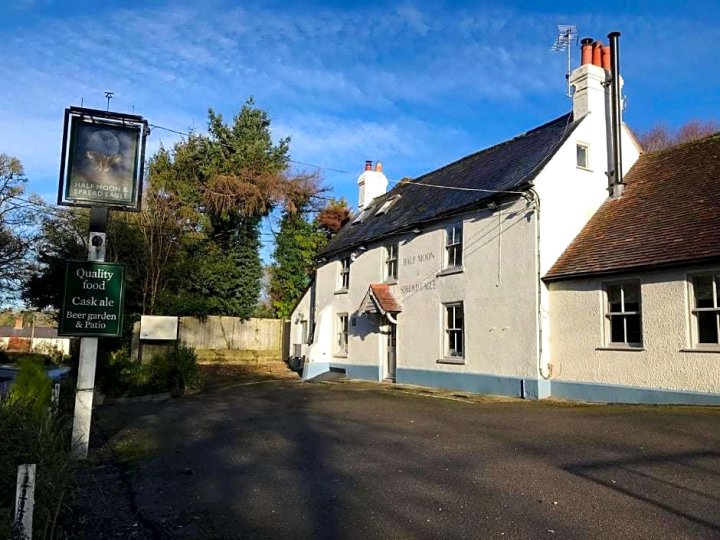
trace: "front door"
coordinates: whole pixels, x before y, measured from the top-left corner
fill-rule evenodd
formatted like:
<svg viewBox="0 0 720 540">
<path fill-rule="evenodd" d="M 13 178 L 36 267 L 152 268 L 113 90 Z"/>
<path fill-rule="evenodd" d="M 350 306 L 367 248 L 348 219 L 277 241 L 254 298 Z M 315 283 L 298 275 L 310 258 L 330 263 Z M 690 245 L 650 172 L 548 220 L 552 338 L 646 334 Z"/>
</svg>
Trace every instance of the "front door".
<svg viewBox="0 0 720 540">
<path fill-rule="evenodd" d="M 396 369 L 396 354 L 397 332 L 397 325 L 392 323 L 387 326 L 389 326 L 387 334 L 387 361 L 386 378 L 395 379 Z"/>
</svg>

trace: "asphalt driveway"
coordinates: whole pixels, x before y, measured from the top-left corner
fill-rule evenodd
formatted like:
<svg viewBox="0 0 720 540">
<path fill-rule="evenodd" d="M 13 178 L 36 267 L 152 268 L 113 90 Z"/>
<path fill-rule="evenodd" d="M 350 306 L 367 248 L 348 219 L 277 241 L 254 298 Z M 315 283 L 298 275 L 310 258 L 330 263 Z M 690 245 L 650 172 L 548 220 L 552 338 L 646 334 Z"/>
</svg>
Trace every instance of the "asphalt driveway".
<svg viewBox="0 0 720 540">
<path fill-rule="evenodd" d="M 512 401 L 464 402 L 404 393 L 385 386 L 362 384 L 314 384 L 295 381 L 273 381 L 226 388 L 184 399 L 143 405 L 131 412 L 132 424 L 111 436 L 116 457 L 130 464 L 123 475 L 139 519 L 152 538 L 720 538 L 720 409 L 597 405 L 585 406 Z M 132 406 L 118 405 L 99 409 L 100 424 L 111 425 L 113 416 Z"/>
</svg>

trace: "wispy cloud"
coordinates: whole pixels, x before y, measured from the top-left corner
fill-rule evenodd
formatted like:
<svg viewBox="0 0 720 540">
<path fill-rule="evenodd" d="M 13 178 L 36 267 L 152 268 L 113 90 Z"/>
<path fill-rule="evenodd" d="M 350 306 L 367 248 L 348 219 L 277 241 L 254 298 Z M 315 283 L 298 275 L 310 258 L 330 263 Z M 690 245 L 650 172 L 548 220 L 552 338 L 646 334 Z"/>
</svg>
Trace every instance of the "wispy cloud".
<svg viewBox="0 0 720 540">
<path fill-rule="evenodd" d="M 369 4 L 356 7 L 270 8 L 255 5 L 238 8 L 219 0 L 206 7 L 195 3 L 169 2 L 163 6 L 103 10 L 101 14 L 64 17 L 60 10 L 41 9 L 40 1 L 32 8 L 43 15 L 8 32 L 0 45 L 5 77 L 0 95 L 0 110 L 5 111 L 0 137 L 0 150 L 21 156 L 32 176 L 53 183 L 58 159 L 62 109 L 85 98 L 85 106 L 104 107 L 103 91 L 116 91 L 115 106 L 123 111 L 133 108 L 156 123 L 181 130 L 203 128 L 208 105 L 232 115 L 250 94 L 272 114 L 277 135 L 293 135 L 292 155 L 299 160 L 355 170 L 362 159 L 386 159 L 395 164 L 397 175 L 415 174 L 527 128 L 564 111 L 564 58 L 549 51 L 556 22 L 571 22 L 602 35 L 619 26 L 624 32 L 626 88 L 631 89 L 636 79 L 666 90 L 668 72 L 676 79 L 707 82 L 698 69 L 712 74 L 719 64 L 713 56 L 698 53 L 720 38 L 717 26 L 699 19 L 639 14 L 620 17 L 598 14 L 530 13 L 499 7 L 461 8 L 406 2 L 395 9 Z M 160 138 L 168 146 L 176 137 L 156 130 L 151 139 L 154 149 Z M 651 37 L 674 34 L 672 42 Z M 498 118 L 494 125 L 481 122 L 489 117 Z M 651 48 L 653 62 L 646 62 Z"/>
</svg>

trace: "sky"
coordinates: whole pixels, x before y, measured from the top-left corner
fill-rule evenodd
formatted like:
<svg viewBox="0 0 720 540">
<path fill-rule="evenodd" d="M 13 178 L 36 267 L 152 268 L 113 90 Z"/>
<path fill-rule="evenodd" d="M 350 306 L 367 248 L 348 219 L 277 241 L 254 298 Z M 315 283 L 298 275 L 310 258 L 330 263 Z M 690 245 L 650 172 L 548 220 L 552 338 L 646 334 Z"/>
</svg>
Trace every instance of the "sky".
<svg viewBox="0 0 720 540">
<path fill-rule="evenodd" d="M 144 115 L 150 123 L 179 131 L 204 131 L 210 106 L 230 120 L 250 95 L 271 116 L 273 137 L 291 136 L 291 156 L 299 170 L 318 170 L 333 193 L 357 204 L 356 180 L 365 160 L 382 161 L 391 184 L 403 177 L 416 177 L 480 149 L 496 144 L 570 111 L 565 85 L 566 59 L 564 53 L 550 50 L 560 24 L 576 24 L 581 36 L 605 40 L 609 31 L 620 31 L 620 63 L 627 102 L 623 120 L 636 131 L 644 132 L 660 121 L 674 128 L 691 119 L 720 121 L 720 1 L 701 1 L 429 2 L 325 2 L 194 0 L 101 1 L 75 0 L 0 0 L 0 152 L 19 157 L 25 166 L 30 191 L 55 202 L 64 108 L 71 105 L 105 109 L 104 91 L 115 92 L 110 109 Z M 148 139 L 149 155 L 161 145 L 171 146 L 180 136 L 155 128 Z M 579 63 L 579 47 L 572 47 L 573 68 Z"/>
</svg>

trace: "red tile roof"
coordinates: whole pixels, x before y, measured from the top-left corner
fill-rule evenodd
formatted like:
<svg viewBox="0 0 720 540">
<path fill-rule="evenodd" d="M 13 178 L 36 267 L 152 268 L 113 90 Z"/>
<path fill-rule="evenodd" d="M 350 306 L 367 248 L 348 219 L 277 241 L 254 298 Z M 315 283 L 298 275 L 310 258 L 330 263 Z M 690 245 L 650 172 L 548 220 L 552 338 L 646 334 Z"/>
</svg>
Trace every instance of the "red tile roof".
<svg viewBox="0 0 720 540">
<path fill-rule="evenodd" d="M 371 284 L 370 289 L 372 296 L 384 313 L 398 313 L 402 311 L 402 308 L 399 303 L 395 298 L 388 284 Z"/>
<path fill-rule="evenodd" d="M 720 132 L 710 137 L 641 156 L 626 176 L 626 188 L 623 197 L 604 203 L 545 276 L 547 281 L 601 274 L 720 260 Z"/>
</svg>

